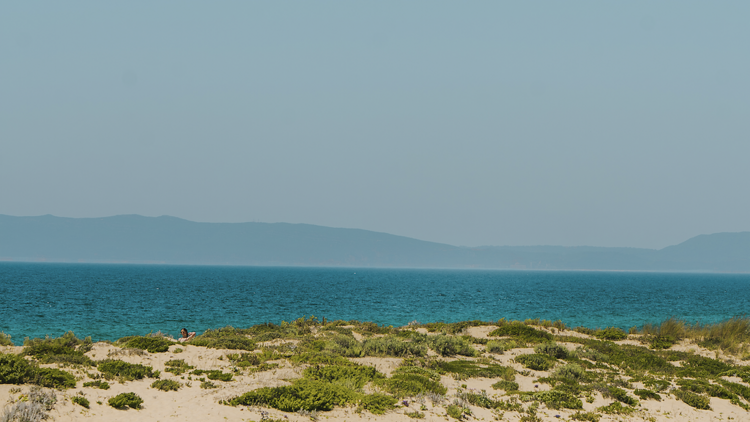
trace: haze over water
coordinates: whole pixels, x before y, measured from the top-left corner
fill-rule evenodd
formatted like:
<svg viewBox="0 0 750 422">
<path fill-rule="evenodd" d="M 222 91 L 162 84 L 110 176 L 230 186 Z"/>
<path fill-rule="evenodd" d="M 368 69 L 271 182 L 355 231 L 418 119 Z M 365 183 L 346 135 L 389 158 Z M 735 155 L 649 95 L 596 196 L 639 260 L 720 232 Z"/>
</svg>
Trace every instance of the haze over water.
<svg viewBox="0 0 750 422">
<path fill-rule="evenodd" d="M 0 263 L 0 294 L 6 301 L 0 309 L 0 328 L 19 345 L 25 337 L 58 336 L 71 329 L 78 337 L 91 336 L 95 340 L 113 340 L 125 336 L 160 330 L 176 336 L 183 326 L 199 332 L 228 325 L 242 328 L 265 322 L 277 323 L 311 315 L 333 319 L 371 321 L 381 324 L 404 325 L 413 320 L 422 322 L 537 318 L 562 321 L 569 326 L 605 327 L 616 326 L 624 329 L 675 317 L 691 322 L 712 323 L 747 313 L 750 308 L 750 274 L 653 273 L 637 272 L 578 272 L 316 268 L 232 267 Z"/>
</svg>

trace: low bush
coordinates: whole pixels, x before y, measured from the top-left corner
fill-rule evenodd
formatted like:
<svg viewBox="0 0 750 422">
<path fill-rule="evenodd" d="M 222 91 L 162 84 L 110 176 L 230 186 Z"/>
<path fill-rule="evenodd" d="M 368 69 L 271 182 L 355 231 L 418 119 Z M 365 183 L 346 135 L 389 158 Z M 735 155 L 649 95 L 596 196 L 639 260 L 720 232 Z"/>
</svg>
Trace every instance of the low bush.
<svg viewBox="0 0 750 422">
<path fill-rule="evenodd" d="M 622 329 L 615 327 L 609 327 L 602 330 L 597 330 L 592 334 L 596 337 L 602 340 L 607 340 L 611 341 L 622 340 L 627 338 L 627 334 Z"/>
<path fill-rule="evenodd" d="M 139 364 L 132 364 L 119 360 L 108 359 L 98 362 L 98 369 L 107 380 L 116 378 L 121 381 L 129 381 L 142 379 L 146 377 L 157 378 L 156 373 L 154 372 L 152 367 Z"/>
<path fill-rule="evenodd" d="M 189 365 L 182 359 L 173 359 L 165 362 L 165 372 L 169 372 L 176 375 L 180 375 L 194 368 L 194 367 Z"/>
<path fill-rule="evenodd" d="M 83 387 L 92 387 L 100 389 L 107 390 L 111 387 L 110 386 L 106 381 L 96 380 L 95 381 L 87 382 L 83 383 Z"/>
<path fill-rule="evenodd" d="M 148 351 L 150 353 L 158 353 L 167 352 L 171 345 L 175 344 L 175 342 L 163 337 L 130 337 L 127 341 L 121 343 L 122 347 L 129 348 L 134 348 Z"/>
<path fill-rule="evenodd" d="M 376 338 L 366 339 L 362 345 L 362 355 L 367 356 L 393 356 L 397 357 L 416 356 L 420 357 L 428 354 L 425 345 L 404 341 L 395 336 L 388 336 Z"/>
<path fill-rule="evenodd" d="M 553 373 L 551 377 L 558 378 L 563 378 L 578 381 L 583 381 L 588 379 L 589 377 L 587 373 L 584 368 L 579 365 L 574 363 L 570 363 L 557 368 Z"/>
<path fill-rule="evenodd" d="M 682 379 L 677 381 L 677 385 L 683 390 L 690 391 L 695 393 L 708 394 L 709 396 L 732 400 L 737 398 L 736 395 L 721 385 L 712 384 L 704 380 Z"/>
<path fill-rule="evenodd" d="M 82 396 L 78 395 L 71 397 L 71 402 L 75 404 L 77 404 L 87 409 L 91 408 L 90 407 L 90 403 L 89 400 Z"/>
<path fill-rule="evenodd" d="M 471 356 L 477 356 L 477 351 L 467 341 L 461 338 L 448 336 L 441 334 L 442 335 L 429 336 L 428 341 L 429 347 L 437 353 L 443 356 L 452 356 L 456 355 Z"/>
<path fill-rule="evenodd" d="M 630 415 L 636 411 L 633 407 L 624 406 L 619 402 L 614 402 L 609 405 L 596 408 L 598 412 L 609 414 L 624 415 Z"/>
<path fill-rule="evenodd" d="M 109 399 L 108 403 L 111 407 L 122 410 L 127 408 L 140 409 L 143 402 L 142 398 L 132 392 L 127 393 L 121 393 L 116 396 Z"/>
<path fill-rule="evenodd" d="M 503 354 L 506 349 L 505 350 L 505 345 L 504 343 L 500 341 L 492 340 L 493 341 L 488 341 L 486 345 L 486 352 L 490 353 Z"/>
<path fill-rule="evenodd" d="M 150 387 L 163 391 L 178 391 L 181 386 L 182 386 L 179 382 L 171 380 L 157 380 L 152 383 Z"/>
<path fill-rule="evenodd" d="M 303 377 L 313 380 L 323 381 L 342 385 L 353 390 L 359 390 L 366 384 L 374 379 L 386 378 L 373 367 L 367 366 L 321 366 L 317 365 L 305 369 L 303 373 Z"/>
<path fill-rule="evenodd" d="M 378 415 L 384 414 L 388 411 L 394 409 L 397 399 L 387 395 L 378 393 L 364 395 L 359 403 L 359 408 L 366 410 L 373 414 Z"/>
<path fill-rule="evenodd" d="M 556 361 L 555 359 L 549 356 L 540 354 L 528 354 L 524 355 L 521 355 L 514 358 L 515 361 L 521 364 L 525 367 L 530 369 L 542 371 L 546 371 L 553 367 Z"/>
<path fill-rule="evenodd" d="M 538 392 L 533 394 L 533 399 L 537 400 L 545 404 L 548 408 L 553 409 L 567 408 L 570 409 L 583 409 L 582 401 L 570 393 L 552 390 L 553 391 L 546 391 Z"/>
<path fill-rule="evenodd" d="M 497 364 L 481 365 L 473 361 L 465 360 L 456 360 L 447 362 L 434 360 L 428 363 L 430 368 L 442 373 L 450 373 L 457 379 L 480 378 L 495 378 L 514 379 L 515 369 Z"/>
<path fill-rule="evenodd" d="M 639 405 L 638 400 L 630 396 L 628 396 L 626 391 L 617 387 L 609 386 L 608 389 L 604 394 L 606 397 L 610 397 L 615 399 L 621 402 L 631 406 L 635 406 Z"/>
<path fill-rule="evenodd" d="M 489 333 L 488 336 L 493 337 L 511 337 L 525 343 L 530 343 L 534 344 L 552 341 L 553 337 L 550 333 L 532 328 L 520 322 L 514 322 L 512 323 L 506 323 Z"/>
<path fill-rule="evenodd" d="M 661 396 L 657 393 L 650 390 L 644 389 L 636 389 L 635 391 L 634 389 L 634 394 L 643 400 L 651 399 L 659 401 L 661 401 Z"/>
<path fill-rule="evenodd" d="M 0 354 L 0 384 L 35 384 L 40 386 L 60 389 L 65 388 L 74 388 L 76 384 L 75 376 L 65 371 L 54 368 L 40 368 L 31 364 L 21 356 L 10 354 Z"/>
<path fill-rule="evenodd" d="M 94 364 L 92 360 L 83 354 L 87 351 L 90 350 L 93 344 L 90 337 L 83 340 L 76 337 L 73 332 L 70 331 L 58 338 L 53 338 L 47 337 L 43 339 L 39 338 L 29 339 L 25 339 L 23 354 L 28 356 L 32 356 L 40 362 L 45 363 L 80 364 L 80 365 L 93 366 Z"/>
<path fill-rule="evenodd" d="M 519 384 L 513 381 L 502 380 L 492 384 L 492 388 L 494 389 L 503 390 L 507 392 L 514 391 L 518 391 L 519 387 Z"/>
<path fill-rule="evenodd" d="M 191 372 L 192 374 L 201 376 L 205 374 L 208 379 L 213 380 L 217 380 L 227 382 L 231 381 L 233 378 L 233 374 L 229 373 L 224 373 L 220 370 L 202 370 L 198 369 Z"/>
<path fill-rule="evenodd" d="M 407 411 L 403 413 L 410 418 L 417 419 L 423 419 L 425 418 L 425 414 L 421 412 L 417 411 L 409 412 Z"/>
<path fill-rule="evenodd" d="M 391 378 L 380 378 L 375 380 L 375 384 L 385 391 L 399 398 L 421 394 L 431 393 L 443 395 L 447 393 L 447 389 L 439 382 L 440 376 L 433 371 L 424 368 L 410 367 L 399 367 L 393 372 Z"/>
<path fill-rule="evenodd" d="M 446 407 L 447 415 L 455 419 L 459 420 L 463 419 L 465 412 L 466 414 L 466 409 L 460 406 L 453 404 L 450 405 Z"/>
<path fill-rule="evenodd" d="M 710 400 L 708 397 L 689 391 L 678 389 L 672 392 L 677 398 L 694 408 L 704 410 L 710 410 Z"/>
<path fill-rule="evenodd" d="M 553 343 L 543 343 L 536 346 L 534 350 L 536 354 L 543 354 L 559 359 L 563 359 L 567 358 L 569 354 L 568 351 L 565 347 L 552 342 Z"/>
<path fill-rule="evenodd" d="M 580 411 L 573 414 L 571 415 L 571 419 L 580 421 L 595 422 L 599 422 L 601 415 L 599 415 L 593 412 L 580 412 Z"/>
<path fill-rule="evenodd" d="M 344 387 L 316 380 L 298 379 L 291 386 L 269 387 L 264 387 L 246 393 L 227 402 L 231 405 L 260 406 L 266 406 L 289 412 L 295 412 L 299 410 L 314 411 L 325 411 L 332 410 L 335 405 L 344 405 L 360 398 L 361 394 L 356 393 Z"/>
<path fill-rule="evenodd" d="M 0 346 L 13 346 L 14 344 L 11 339 L 11 336 L 6 334 L 5 333 L 0 331 Z"/>
<path fill-rule="evenodd" d="M 213 330 L 209 329 L 189 342 L 192 345 L 210 348 L 219 349 L 246 350 L 251 351 L 256 349 L 256 344 L 254 340 L 250 339 L 244 334 L 232 327 L 226 327 Z"/>
<path fill-rule="evenodd" d="M 210 381 L 203 381 L 200 386 L 200 388 L 205 389 L 211 389 L 218 388 L 218 386 Z"/>
</svg>

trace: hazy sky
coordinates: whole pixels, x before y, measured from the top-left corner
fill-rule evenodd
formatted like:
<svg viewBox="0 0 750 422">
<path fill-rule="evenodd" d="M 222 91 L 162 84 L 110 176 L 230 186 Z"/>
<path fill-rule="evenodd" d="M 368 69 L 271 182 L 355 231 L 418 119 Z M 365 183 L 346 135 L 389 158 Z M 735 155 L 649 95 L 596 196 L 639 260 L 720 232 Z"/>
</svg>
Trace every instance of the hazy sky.
<svg viewBox="0 0 750 422">
<path fill-rule="evenodd" d="M 0 214 L 94 217 L 122 214 L 169 215 L 205 222 L 288 222 L 368 229 L 458 245 L 573 245 L 663 247 L 702 233 L 750 230 L 750 2 L 691 2 L 687 1 L 589 2 L 446 2 L 433 1 L 361 2 L 3 2 L 0 6 Z"/>
</svg>

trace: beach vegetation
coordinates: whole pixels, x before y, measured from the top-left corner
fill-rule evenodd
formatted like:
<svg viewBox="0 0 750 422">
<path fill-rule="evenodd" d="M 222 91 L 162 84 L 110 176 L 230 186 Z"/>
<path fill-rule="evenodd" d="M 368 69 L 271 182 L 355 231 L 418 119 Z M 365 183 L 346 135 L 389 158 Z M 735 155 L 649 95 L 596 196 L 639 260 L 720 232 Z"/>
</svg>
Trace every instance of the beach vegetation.
<svg viewBox="0 0 750 422">
<path fill-rule="evenodd" d="M 416 411 L 408 412 L 410 411 L 405 411 L 404 414 L 410 418 L 415 419 L 423 419 L 425 418 L 425 414 L 421 412 L 414 410 Z"/>
<path fill-rule="evenodd" d="M 553 342 L 543 343 L 536 346 L 534 350 L 536 354 L 544 354 L 552 357 L 558 359 L 564 359 L 568 357 L 568 351 L 565 347 Z"/>
<path fill-rule="evenodd" d="M 602 413 L 618 415 L 631 415 L 635 412 L 634 408 L 628 406 L 624 406 L 619 402 L 615 401 L 609 405 L 598 407 L 597 411 Z"/>
<path fill-rule="evenodd" d="M 173 359 L 165 362 L 165 372 L 169 372 L 175 375 L 180 375 L 194 368 L 194 367 L 189 365 L 182 359 Z"/>
<path fill-rule="evenodd" d="M 91 408 L 90 407 L 90 403 L 88 399 L 87 400 L 84 396 L 78 395 L 76 395 L 71 398 L 71 402 L 75 404 L 77 404 L 87 409 Z"/>
<path fill-rule="evenodd" d="M 513 359 L 517 362 L 521 364 L 525 367 L 534 370 L 542 371 L 546 371 L 550 369 L 555 365 L 556 359 L 550 356 L 543 354 L 527 354 L 518 356 Z"/>
<path fill-rule="evenodd" d="M 469 342 L 459 337 L 454 337 L 443 334 L 439 334 L 441 335 L 429 336 L 428 343 L 430 348 L 437 353 L 443 356 L 452 356 L 456 355 L 471 356 L 475 356 L 479 353 L 473 348 Z"/>
<path fill-rule="evenodd" d="M 593 333 L 594 336 L 602 340 L 606 340 L 613 341 L 622 340 L 627 338 L 627 334 L 622 329 L 615 327 L 608 327 L 608 328 L 597 330 Z"/>
<path fill-rule="evenodd" d="M 158 353 L 167 352 L 170 346 L 176 343 L 172 340 L 161 336 L 147 336 L 143 337 L 139 336 L 131 336 L 133 337 L 128 337 L 118 340 L 117 344 L 125 348 L 131 348 L 144 350 L 150 353 Z"/>
<path fill-rule="evenodd" d="M 426 345 L 422 344 L 405 341 L 395 336 L 380 337 L 365 339 L 361 347 L 361 355 L 366 356 L 392 356 L 396 357 L 417 356 L 425 356 L 427 353 Z"/>
<path fill-rule="evenodd" d="M 502 354 L 507 350 L 506 347 L 506 343 L 501 341 L 493 340 L 486 342 L 486 345 L 485 350 L 489 353 Z"/>
<path fill-rule="evenodd" d="M 500 378 L 513 380 L 516 372 L 513 368 L 497 364 L 480 364 L 476 362 L 468 360 L 457 360 L 449 361 L 431 360 L 426 364 L 429 368 L 443 374 L 449 374 L 458 380 L 462 380 L 470 378 Z"/>
<path fill-rule="evenodd" d="M 542 391 L 529 394 L 521 394 L 519 398 L 523 401 L 537 401 L 545 404 L 548 408 L 553 409 L 567 408 L 568 409 L 583 409 L 582 401 L 572 394 L 561 391 L 552 390 L 550 391 Z"/>
<path fill-rule="evenodd" d="M 152 378 L 157 378 L 158 373 L 154 371 L 152 367 L 139 364 L 132 364 L 120 360 L 106 359 L 107 360 L 100 361 L 97 366 L 99 371 L 105 379 L 109 380 L 113 379 L 117 379 L 121 382 L 136 380 L 139 380 L 147 377 Z"/>
<path fill-rule="evenodd" d="M 93 366 L 94 364 L 91 359 L 83 354 L 92 348 L 93 344 L 90 337 L 82 340 L 76 337 L 71 330 L 62 336 L 57 338 L 51 338 L 48 336 L 43 339 L 39 338 L 25 339 L 24 344 L 23 354 L 27 356 L 31 356 L 41 363 L 50 363 L 75 364 L 89 366 Z"/>
<path fill-rule="evenodd" d="M 218 385 L 215 384 L 210 381 L 202 381 L 200 385 L 200 388 L 203 389 L 211 389 L 218 388 Z"/>
<path fill-rule="evenodd" d="M 398 398 L 428 394 L 446 395 L 447 391 L 446 387 L 440 383 L 440 375 L 430 369 L 411 366 L 401 366 L 394 371 L 390 378 L 376 378 L 374 384 L 383 390 Z"/>
<path fill-rule="evenodd" d="M 85 382 L 83 383 L 83 387 L 91 387 L 100 389 L 107 390 L 111 387 L 110 386 L 108 382 L 99 380 L 94 380 L 96 381 Z"/>
<path fill-rule="evenodd" d="M 534 344 L 548 342 L 553 339 L 553 335 L 545 331 L 539 330 L 520 322 L 506 322 L 502 320 L 498 322 L 499 327 L 488 334 L 489 337 L 510 337 L 522 343 L 529 344 Z"/>
<path fill-rule="evenodd" d="M 151 387 L 162 391 L 178 391 L 181 386 L 182 386 L 179 382 L 171 380 L 155 380 L 151 385 Z"/>
<path fill-rule="evenodd" d="M 641 399 L 644 400 L 652 399 L 651 400 L 661 401 L 661 396 L 657 393 L 653 391 L 646 389 L 635 389 L 633 393 Z"/>
<path fill-rule="evenodd" d="M 238 330 L 230 326 L 217 329 L 209 329 L 189 341 L 191 345 L 217 349 L 221 349 L 244 350 L 251 351 L 256 349 L 256 342 L 243 333 L 243 330 Z"/>
<path fill-rule="evenodd" d="M 457 404 L 451 404 L 446 407 L 446 409 L 447 415 L 455 419 L 459 420 L 463 419 L 464 415 L 468 413 L 467 411 L 468 409 L 464 407 L 456 405 Z"/>
<path fill-rule="evenodd" d="M 506 393 L 518 391 L 519 387 L 519 384 L 513 381 L 501 380 L 491 385 L 493 389 L 504 390 Z"/>
<path fill-rule="evenodd" d="M 358 411 L 366 410 L 375 415 L 381 415 L 386 413 L 386 412 L 394 409 L 398 399 L 388 395 L 380 393 L 374 393 L 372 394 L 366 394 L 359 400 Z"/>
<path fill-rule="evenodd" d="M 67 388 L 74 388 L 76 384 L 75 376 L 65 371 L 54 368 L 41 368 L 31 363 L 19 355 L 9 354 L 0 354 L 0 384 L 34 384 L 39 386 L 62 389 Z"/>
<path fill-rule="evenodd" d="M 190 373 L 199 376 L 205 374 L 207 378 L 211 380 L 215 380 L 227 382 L 231 381 L 233 378 L 233 374 L 229 373 L 225 373 L 220 370 L 204 370 L 196 369 Z"/>
<path fill-rule="evenodd" d="M 579 411 L 571 415 L 571 419 L 579 421 L 590 422 L 597 422 L 601 419 L 601 415 L 594 412 L 583 412 Z"/>
<path fill-rule="evenodd" d="M 696 393 L 691 391 L 681 389 L 677 389 L 672 392 L 673 395 L 690 406 L 697 409 L 706 410 L 710 410 L 710 400 L 708 397 Z"/>
<path fill-rule="evenodd" d="M 0 332 L 0 346 L 13 346 L 14 344 L 12 340 L 11 341 L 11 336 L 1 331 Z"/>
<path fill-rule="evenodd" d="M 127 393 L 122 393 L 115 396 L 109 399 L 108 401 L 108 405 L 116 409 L 125 410 L 129 408 L 136 409 L 140 409 L 143 402 L 143 399 L 135 393 L 131 392 Z"/>
</svg>

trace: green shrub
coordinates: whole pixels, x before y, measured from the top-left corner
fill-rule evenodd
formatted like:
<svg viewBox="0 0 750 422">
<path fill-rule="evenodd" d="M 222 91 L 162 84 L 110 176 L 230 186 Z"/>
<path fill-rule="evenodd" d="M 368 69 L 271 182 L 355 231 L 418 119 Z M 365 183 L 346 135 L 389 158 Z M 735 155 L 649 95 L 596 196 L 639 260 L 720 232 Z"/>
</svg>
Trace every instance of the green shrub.
<svg viewBox="0 0 750 422">
<path fill-rule="evenodd" d="M 13 346 L 14 344 L 11 339 L 11 336 L 6 334 L 5 333 L 0 331 L 0 346 Z"/>
<path fill-rule="evenodd" d="M 593 412 L 579 412 L 580 411 L 572 415 L 571 414 L 571 419 L 580 421 L 597 422 L 600 420 L 601 416 Z"/>
<path fill-rule="evenodd" d="M 421 393 L 431 393 L 444 394 L 448 391 L 440 382 L 431 380 L 430 378 L 414 373 L 394 373 L 391 378 L 375 380 L 375 384 L 385 391 L 399 398 L 411 396 L 415 396 Z"/>
<path fill-rule="evenodd" d="M 750 401 L 750 387 L 741 384 L 729 382 L 724 380 L 719 380 L 720 383 L 726 388 L 736 394 L 742 397 L 746 400 Z"/>
<path fill-rule="evenodd" d="M 71 398 L 71 402 L 75 404 L 77 404 L 87 409 L 91 408 L 90 407 L 90 403 L 89 400 L 82 396 L 76 395 Z"/>
<path fill-rule="evenodd" d="M 459 406 L 452 404 L 446 407 L 447 415 L 455 419 L 461 420 L 463 417 L 465 413 L 465 409 Z"/>
<path fill-rule="evenodd" d="M 605 396 L 611 397 L 621 402 L 631 406 L 636 406 L 640 404 L 635 398 L 628 396 L 626 391 L 617 387 L 609 386 L 608 390 L 605 394 Z"/>
<path fill-rule="evenodd" d="M 171 380 L 157 380 L 152 383 L 150 387 L 163 391 L 178 391 L 181 386 L 182 386 L 179 382 Z"/>
<path fill-rule="evenodd" d="M 598 330 L 594 332 L 594 336 L 602 340 L 621 340 L 627 338 L 627 334 L 621 329 L 616 327 L 609 327 L 602 330 Z"/>
<path fill-rule="evenodd" d="M 579 365 L 574 363 L 570 363 L 557 368 L 553 373 L 551 377 L 559 378 L 563 378 L 572 380 L 579 381 L 585 380 L 589 378 L 584 368 Z"/>
<path fill-rule="evenodd" d="M 485 392 L 482 392 L 482 394 L 478 394 L 470 392 L 460 394 L 460 397 L 467 401 L 468 403 L 472 405 L 489 409 L 495 408 L 495 402 L 487 396 Z"/>
<path fill-rule="evenodd" d="M 574 409 L 582 409 L 582 403 L 580 399 L 571 394 L 564 392 L 552 390 L 553 391 L 546 391 L 538 392 L 533 394 L 533 398 L 545 404 L 548 408 L 555 409 L 563 408 Z"/>
<path fill-rule="evenodd" d="M 553 367 L 556 360 L 547 355 L 537 354 L 527 354 L 525 355 L 521 355 L 514 358 L 515 361 L 521 364 L 525 367 L 530 369 L 542 371 L 546 371 Z"/>
<path fill-rule="evenodd" d="M 441 334 L 441 335 L 430 336 L 428 341 L 430 348 L 440 355 L 445 356 L 463 355 L 464 356 L 473 356 L 477 355 L 477 351 L 466 340 Z"/>
<path fill-rule="evenodd" d="M 695 393 L 704 393 L 709 395 L 709 396 L 732 400 L 738 398 L 735 394 L 720 385 L 712 384 L 704 380 L 681 379 L 677 381 L 677 385 L 679 385 L 682 390 L 691 391 Z"/>
<path fill-rule="evenodd" d="M 229 405 L 266 406 L 289 412 L 295 412 L 299 410 L 314 411 L 325 411 L 332 410 L 335 405 L 344 405 L 357 399 L 362 396 L 346 388 L 329 383 L 314 380 L 298 379 L 291 386 L 265 387 L 251 391 L 228 401 Z"/>
<path fill-rule="evenodd" d="M 513 323 L 507 323 L 489 333 L 488 336 L 493 337 L 502 337 L 506 336 L 515 338 L 525 343 L 532 343 L 532 344 L 552 341 L 553 336 L 547 332 L 535 329 L 519 322 L 515 322 Z"/>
<path fill-rule="evenodd" d="M 106 381 L 96 380 L 95 381 L 87 382 L 83 383 L 83 387 L 93 387 L 105 390 L 109 390 L 110 386 Z"/>
<path fill-rule="evenodd" d="M 650 390 L 644 389 L 636 389 L 635 391 L 634 389 L 634 394 L 643 400 L 651 399 L 659 401 L 661 401 L 661 396 L 657 393 Z"/>
<path fill-rule="evenodd" d="M 35 372 L 35 368 L 29 362 L 19 355 L 9 354 L 0 354 L 0 384 L 23 384 L 29 382 L 33 379 Z"/>
<path fill-rule="evenodd" d="M 218 388 L 218 386 L 210 381 L 203 381 L 200 386 L 200 388 L 205 389 L 211 389 Z"/>
<path fill-rule="evenodd" d="M 456 379 L 479 378 L 496 378 L 501 377 L 505 379 L 512 379 L 516 371 L 512 368 L 496 364 L 491 364 L 483 366 L 472 361 L 464 360 L 456 360 L 448 362 L 440 361 L 434 361 L 430 362 L 430 367 L 440 372 L 453 374 Z"/>
<path fill-rule="evenodd" d="M 694 393 L 694 392 L 679 389 L 673 391 L 673 394 L 679 399 L 694 408 L 704 410 L 710 410 L 710 400 L 708 397 Z"/>
<path fill-rule="evenodd" d="M 504 343 L 500 341 L 492 340 L 493 341 L 488 341 L 486 345 L 486 351 L 489 353 L 493 353 L 500 354 L 504 353 L 505 350 Z"/>
<path fill-rule="evenodd" d="M 95 366 L 95 363 L 87 356 L 79 352 L 71 354 L 51 355 L 42 356 L 39 360 L 42 364 L 43 363 L 49 364 L 54 363 L 66 365 L 72 365 Z"/>
<path fill-rule="evenodd" d="M 152 367 L 139 364 L 131 364 L 120 360 L 106 359 L 98 363 L 98 369 L 106 379 L 112 379 L 116 378 L 122 381 L 129 381 L 142 379 L 146 377 L 156 378 L 155 373 Z"/>
<path fill-rule="evenodd" d="M 54 368 L 36 368 L 34 378 L 32 383 L 45 387 L 62 389 L 63 388 L 76 388 L 76 378 L 71 374 L 62 370 Z"/>
<path fill-rule="evenodd" d="M 360 401 L 358 406 L 361 408 L 367 410 L 373 414 L 381 415 L 390 410 L 394 409 L 397 399 L 388 395 L 377 393 L 365 395 Z"/>
<path fill-rule="evenodd" d="M 354 390 L 359 390 L 366 384 L 376 378 L 385 378 L 374 367 L 366 366 L 316 366 L 309 367 L 302 373 L 305 378 L 333 383 L 337 383 Z"/>
<path fill-rule="evenodd" d="M 202 370 L 198 369 L 191 372 L 192 374 L 197 375 L 201 375 L 205 374 L 208 379 L 213 380 L 217 380 L 227 382 L 231 381 L 233 378 L 233 374 L 229 373 L 224 373 L 220 370 Z"/>
<path fill-rule="evenodd" d="M 543 343 L 536 346 L 534 350 L 536 354 L 543 354 L 559 359 L 564 359 L 568 357 L 568 350 L 564 347 L 555 343 Z"/>
<path fill-rule="evenodd" d="M 165 362 L 165 372 L 169 372 L 176 375 L 180 375 L 190 370 L 195 368 L 189 365 L 182 359 L 173 359 Z"/>
<path fill-rule="evenodd" d="M 394 356 L 398 357 L 413 356 L 425 356 L 427 352 L 425 345 L 410 342 L 406 342 L 394 336 L 388 336 L 376 338 L 366 339 L 362 345 L 362 354 L 365 356 Z"/>
<path fill-rule="evenodd" d="M 129 348 L 134 348 L 148 351 L 150 353 L 156 353 L 167 352 L 171 345 L 176 343 L 163 337 L 131 337 L 121 345 L 122 347 Z"/>
<path fill-rule="evenodd" d="M 137 394 L 131 392 L 129 393 L 121 393 L 116 396 L 109 399 L 108 404 L 112 407 L 118 409 L 128 409 L 126 408 L 140 409 L 143 401 Z"/>
<path fill-rule="evenodd" d="M 59 338 L 53 338 L 47 337 L 43 339 L 39 338 L 29 339 L 24 340 L 24 348 L 23 355 L 32 356 L 42 363 L 52 363 L 75 364 L 90 366 L 94 365 L 90 358 L 84 355 L 86 351 L 90 350 L 93 344 L 90 337 L 83 340 L 77 338 L 71 330 Z"/>
<path fill-rule="evenodd" d="M 657 336 L 651 336 L 646 339 L 649 345 L 653 349 L 669 349 L 673 345 L 677 343 L 678 339 L 672 336 L 668 335 L 659 335 Z"/>
<path fill-rule="evenodd" d="M 503 390 L 507 392 L 514 391 L 518 391 L 519 387 L 519 384 L 513 381 L 502 380 L 492 384 L 492 388 L 494 389 Z"/>
<path fill-rule="evenodd" d="M 619 402 L 614 402 L 609 405 L 600 407 L 597 408 L 597 411 L 604 413 L 610 414 L 625 415 L 630 415 L 636 411 L 633 407 L 624 406 Z"/>
<path fill-rule="evenodd" d="M 410 418 L 417 419 L 423 419 L 425 418 L 425 414 L 418 411 L 408 412 L 408 411 L 403 413 Z"/>
<path fill-rule="evenodd" d="M 255 350 L 256 346 L 255 341 L 246 337 L 242 332 L 231 327 L 225 327 L 219 329 L 211 330 L 207 330 L 202 334 L 189 341 L 192 345 L 218 349 L 248 350 L 249 351 Z"/>
</svg>

